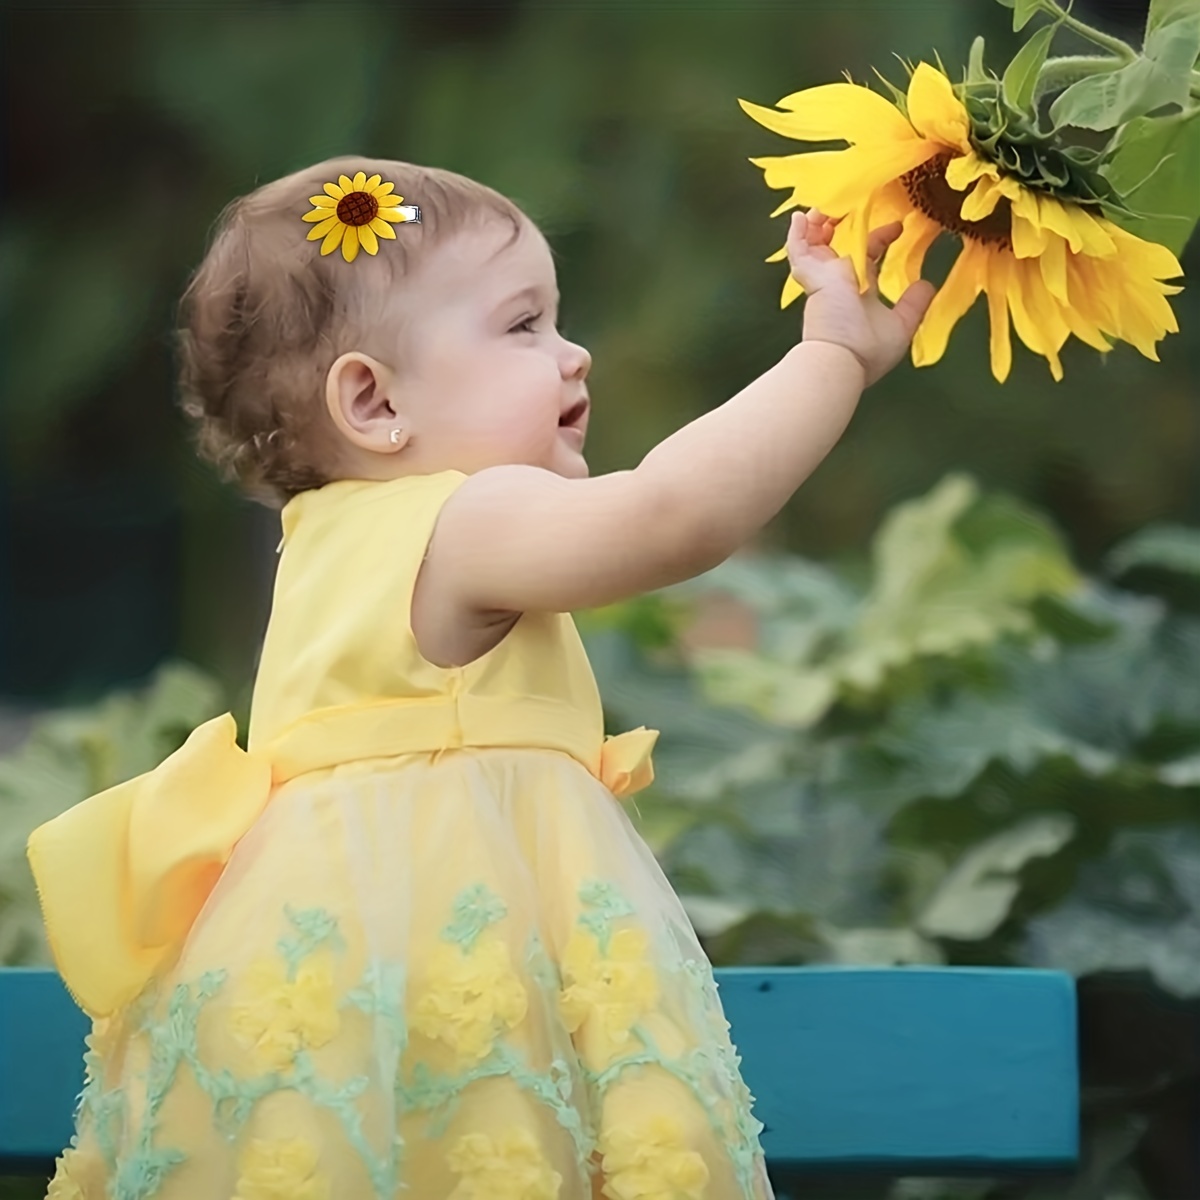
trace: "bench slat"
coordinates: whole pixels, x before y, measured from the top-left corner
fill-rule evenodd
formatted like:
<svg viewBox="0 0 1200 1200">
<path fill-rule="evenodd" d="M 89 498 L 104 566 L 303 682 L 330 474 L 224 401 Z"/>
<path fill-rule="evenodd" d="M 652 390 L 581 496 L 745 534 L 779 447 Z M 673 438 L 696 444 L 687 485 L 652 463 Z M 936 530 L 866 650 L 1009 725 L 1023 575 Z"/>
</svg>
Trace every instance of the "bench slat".
<svg viewBox="0 0 1200 1200">
<path fill-rule="evenodd" d="M 773 1172 L 867 1170 L 899 1176 L 1062 1169 L 1074 1163 L 1078 1152 L 1078 1084 L 1073 980 L 1056 972 L 1011 969 L 735 968 L 717 970 L 718 987 L 764 1131 L 763 1144 Z M 0 1170 L 43 1169 L 69 1139 L 74 1098 L 82 1085 L 82 1053 L 87 1024 L 51 970 L 0 969 Z"/>
</svg>

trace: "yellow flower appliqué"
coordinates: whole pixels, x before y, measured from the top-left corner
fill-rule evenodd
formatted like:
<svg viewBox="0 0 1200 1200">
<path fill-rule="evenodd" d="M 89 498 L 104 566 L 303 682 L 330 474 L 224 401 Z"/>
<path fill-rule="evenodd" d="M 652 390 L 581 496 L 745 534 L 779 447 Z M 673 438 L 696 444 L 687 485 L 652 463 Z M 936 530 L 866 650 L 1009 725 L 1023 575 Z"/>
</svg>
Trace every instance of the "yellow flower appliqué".
<svg viewBox="0 0 1200 1200">
<path fill-rule="evenodd" d="M 338 182 L 324 184 L 324 194 L 309 197 L 315 208 L 301 217 L 305 222 L 315 223 L 306 240 L 322 239 L 321 254 L 328 255 L 341 246 L 343 257 L 348 263 L 355 259 L 360 247 L 372 256 L 378 253 L 378 237 L 395 240 L 396 235 L 391 223 L 421 220 L 418 206 L 402 206 L 403 197 L 394 193 L 394 183 L 383 182 L 377 173 L 369 178 L 361 170 L 352 179 L 345 175 L 340 176 Z"/>
<path fill-rule="evenodd" d="M 100 1200 L 106 1193 L 106 1187 L 104 1163 L 99 1154 L 70 1147 L 56 1161 L 56 1171 L 46 1194 L 46 1200 Z"/>
<path fill-rule="evenodd" d="M 448 1200 L 557 1200 L 563 1177 L 549 1166 L 532 1135 L 524 1129 L 515 1129 L 496 1138 L 480 1133 L 471 1133 L 458 1138 L 445 1158 L 450 1169 L 462 1177 Z"/>
<path fill-rule="evenodd" d="M 560 997 L 560 1014 L 568 1031 L 574 1033 L 582 1028 L 592 1056 L 604 1061 L 628 1048 L 631 1026 L 659 1000 L 659 989 L 656 975 L 648 957 L 648 937 L 644 930 L 627 928 L 615 932 L 610 938 L 607 955 L 602 954 L 596 937 L 577 928 L 565 948 L 561 965 L 565 986 Z"/>
<path fill-rule="evenodd" d="M 413 1009 L 411 1019 L 412 1028 L 426 1037 L 442 1041 L 463 1058 L 476 1063 L 487 1057 L 496 1038 L 507 1028 L 513 1028 L 524 1018 L 527 1008 L 527 993 L 511 967 L 507 944 L 498 938 L 485 936 L 478 939 L 468 953 L 452 942 L 440 944 L 430 958 L 425 989 Z"/>
<path fill-rule="evenodd" d="M 232 1200 L 327 1200 L 330 1194 L 330 1184 L 326 1176 L 317 1170 L 318 1154 L 314 1147 L 299 1138 L 271 1141 L 255 1139 L 249 1143 L 239 1159 L 239 1176 Z"/>
<path fill-rule="evenodd" d="M 296 1053 L 302 1049 L 322 1046 L 335 1038 L 340 1025 L 331 970 L 327 964 L 312 961 L 299 967 L 294 981 L 289 981 L 281 967 L 269 960 L 254 965 L 248 973 L 246 983 L 248 998 L 231 1008 L 230 1025 L 235 1037 L 252 1048 L 257 1061 L 266 1070 L 284 1070 L 290 1066 Z"/>
<path fill-rule="evenodd" d="M 599 1143 L 606 1179 L 602 1194 L 610 1200 L 700 1200 L 711 1175 L 699 1152 L 685 1148 L 682 1124 L 666 1115 L 650 1119 L 641 1130 L 625 1125 L 616 1125 L 602 1134 Z"/>
</svg>

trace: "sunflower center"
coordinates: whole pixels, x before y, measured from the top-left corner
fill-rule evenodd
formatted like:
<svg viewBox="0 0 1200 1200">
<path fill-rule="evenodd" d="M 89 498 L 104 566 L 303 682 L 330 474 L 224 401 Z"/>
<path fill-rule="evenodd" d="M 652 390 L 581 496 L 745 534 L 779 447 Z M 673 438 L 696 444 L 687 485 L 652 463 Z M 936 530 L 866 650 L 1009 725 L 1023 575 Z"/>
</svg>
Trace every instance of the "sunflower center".
<svg viewBox="0 0 1200 1200">
<path fill-rule="evenodd" d="M 364 191 L 354 191 L 348 193 L 338 202 L 336 212 L 338 219 L 344 224 L 352 226 L 363 226 L 369 224 L 378 214 L 379 204 L 375 197 Z"/>
<path fill-rule="evenodd" d="M 960 212 L 966 193 L 957 191 L 946 182 L 945 172 L 952 155 L 944 154 L 933 157 L 901 177 L 912 203 L 945 229 L 980 242 L 1009 246 L 1011 237 L 1010 201 L 1002 196 L 993 212 L 981 220 L 973 221 L 963 219 Z"/>
</svg>

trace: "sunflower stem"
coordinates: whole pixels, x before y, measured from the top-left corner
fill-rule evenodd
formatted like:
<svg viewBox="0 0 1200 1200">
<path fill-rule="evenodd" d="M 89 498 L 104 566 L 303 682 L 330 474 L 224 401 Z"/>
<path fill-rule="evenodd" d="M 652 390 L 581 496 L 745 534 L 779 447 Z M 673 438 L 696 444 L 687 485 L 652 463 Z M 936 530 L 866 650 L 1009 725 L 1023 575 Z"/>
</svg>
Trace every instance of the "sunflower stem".
<svg viewBox="0 0 1200 1200">
<path fill-rule="evenodd" d="M 1063 88 L 1086 77 L 1111 71 L 1124 65 L 1123 61 L 1109 55 L 1099 56 L 1068 56 L 1048 59 L 1039 73 L 1035 91 L 1035 100 Z"/>
<path fill-rule="evenodd" d="M 1138 57 L 1137 52 L 1121 39 L 1098 30 L 1075 17 L 1053 0 L 1041 0 L 1042 10 L 1079 35 L 1114 54 L 1123 64 L 1132 62 Z"/>
</svg>

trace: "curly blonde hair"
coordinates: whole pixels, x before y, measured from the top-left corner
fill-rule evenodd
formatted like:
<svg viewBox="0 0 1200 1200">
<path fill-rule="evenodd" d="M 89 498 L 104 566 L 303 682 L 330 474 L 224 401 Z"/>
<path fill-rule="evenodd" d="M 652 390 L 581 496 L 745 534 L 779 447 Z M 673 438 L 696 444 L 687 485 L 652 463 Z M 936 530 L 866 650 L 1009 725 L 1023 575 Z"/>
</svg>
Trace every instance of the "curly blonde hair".
<svg viewBox="0 0 1200 1200">
<path fill-rule="evenodd" d="M 394 301 L 398 289 L 432 248 L 466 227 L 498 218 L 511 223 L 513 241 L 530 220 L 514 202 L 488 187 L 450 171 L 388 160 L 348 157 L 328 160 L 268 184 L 232 202 L 220 216 L 206 254 L 181 299 L 179 333 L 181 408 L 194 421 L 197 451 L 259 503 L 278 509 L 299 492 L 324 485 L 335 477 L 327 436 L 335 429 L 322 399 L 326 376 L 337 356 L 353 348 L 391 361 L 404 323 Z M 361 254 L 350 264 L 337 253 L 323 257 L 301 218 L 325 183 L 361 171 L 391 181 L 406 203 L 420 205 L 422 222 L 396 225 L 397 239 L 383 242 L 376 257 Z"/>
</svg>

